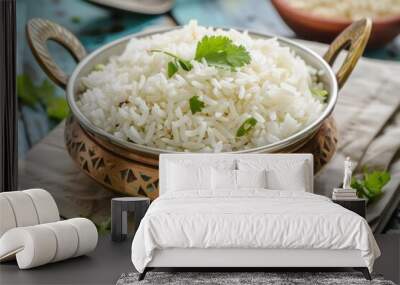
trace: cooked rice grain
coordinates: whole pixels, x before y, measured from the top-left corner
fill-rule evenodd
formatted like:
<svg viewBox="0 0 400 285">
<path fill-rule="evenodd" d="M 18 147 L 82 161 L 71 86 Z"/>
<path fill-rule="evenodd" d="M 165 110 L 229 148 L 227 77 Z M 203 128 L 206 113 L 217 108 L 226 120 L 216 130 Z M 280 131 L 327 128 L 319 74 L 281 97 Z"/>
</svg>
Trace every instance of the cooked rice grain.
<svg viewBox="0 0 400 285">
<path fill-rule="evenodd" d="M 323 88 L 322 84 L 317 82 L 317 71 L 309 66 L 299 57 L 287 47 L 280 45 L 276 39 L 257 39 L 235 30 L 223 31 L 199 26 L 193 21 L 181 29 L 140 39 L 132 38 L 121 55 L 111 57 L 102 69 L 97 69 L 81 80 L 87 88 L 78 101 L 78 106 L 85 116 L 95 125 L 121 139 L 161 149 L 177 151 L 204 152 L 220 152 L 240 150 L 266 145 L 283 139 L 299 131 L 317 119 L 326 106 L 322 101 L 311 94 L 311 88 Z M 233 71 L 210 66 L 205 62 L 191 61 L 193 69 L 189 71 L 180 70 L 171 78 L 167 78 L 167 65 L 171 58 L 163 53 L 151 53 L 151 49 L 159 49 L 173 53 L 184 59 L 193 60 L 197 43 L 206 35 L 226 35 L 236 44 L 243 45 L 249 52 L 252 58 L 251 63 Z M 243 122 L 250 117 L 254 117 L 258 121 L 253 129 L 242 137 L 236 137 L 236 132 Z M 196 95 L 206 104 L 202 111 L 192 115 L 189 104 L 189 99 Z"/>
</svg>

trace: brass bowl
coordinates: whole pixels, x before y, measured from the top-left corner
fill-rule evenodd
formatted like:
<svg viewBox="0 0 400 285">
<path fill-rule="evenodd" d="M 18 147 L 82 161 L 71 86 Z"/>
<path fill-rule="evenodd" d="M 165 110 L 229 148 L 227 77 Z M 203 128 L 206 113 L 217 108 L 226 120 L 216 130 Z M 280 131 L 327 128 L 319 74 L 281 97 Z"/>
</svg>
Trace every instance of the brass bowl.
<svg viewBox="0 0 400 285">
<path fill-rule="evenodd" d="M 158 183 L 159 179 L 158 170 L 158 159 L 154 159 L 127 152 L 117 146 L 104 144 L 104 141 L 100 141 L 80 126 L 79 122 L 71 115 L 66 121 L 64 136 L 65 137 L 66 147 L 71 157 L 84 172 L 90 177 L 107 188 L 122 195 L 135 196 L 147 196 L 152 200 L 158 197 Z M 296 153 L 312 153 L 314 158 L 314 172 L 317 173 L 328 163 L 335 153 L 337 144 L 337 133 L 335 121 L 331 116 L 325 120 L 320 128 L 314 136 L 297 150 Z"/>
<path fill-rule="evenodd" d="M 31 19 L 27 26 L 28 41 L 35 57 L 49 77 L 62 88 L 66 88 L 68 102 L 74 118 L 80 129 L 79 133 L 87 135 L 90 141 L 109 154 L 132 164 L 128 169 L 134 169 L 142 167 L 158 168 L 158 157 L 160 153 L 170 153 L 175 152 L 141 145 L 119 139 L 92 124 L 81 112 L 77 106 L 76 102 L 81 92 L 80 79 L 90 73 L 96 64 L 105 63 L 113 55 L 121 54 L 132 37 L 144 37 L 173 30 L 179 27 L 160 30 L 132 35 L 112 42 L 100 48 L 86 56 L 86 52 L 82 45 L 74 35 L 62 27 L 50 21 L 41 19 Z M 339 35 L 330 46 L 323 58 L 304 46 L 298 44 L 286 39 L 277 37 L 278 41 L 284 46 L 288 46 L 293 50 L 310 65 L 325 72 L 320 78 L 329 92 L 329 96 L 326 108 L 317 120 L 302 130 L 283 140 L 263 146 L 245 150 L 236 151 L 231 153 L 256 153 L 293 152 L 298 150 L 313 138 L 333 111 L 338 95 L 338 90 L 342 87 L 355 66 L 364 49 L 367 42 L 371 28 L 371 20 L 365 19 L 354 23 Z M 79 64 L 70 77 L 62 71 L 51 57 L 46 46 L 48 40 L 53 40 L 64 46 L 74 57 Z M 349 49 L 346 59 L 335 75 L 331 67 L 340 51 L 348 47 Z M 270 38 L 273 36 L 252 32 L 248 33 L 253 37 Z M 100 183 L 120 192 L 123 187 L 110 186 L 105 180 Z M 103 178 L 107 181 L 116 175 L 125 176 L 123 172 Z M 138 187 L 131 195 L 143 194 Z M 66 133 L 70 132 L 71 125 L 67 121 Z M 72 150 L 68 146 L 71 141 L 66 135 L 67 149 Z M 78 163 L 80 158 L 76 158 L 70 150 L 70 153 Z M 84 171 L 86 166 L 80 165 Z M 154 179 L 150 179 L 152 183 L 156 183 Z M 149 195 L 143 188 L 144 194 Z M 113 164 L 119 164 L 115 160 Z M 77 127 L 73 130 L 77 132 Z"/>
</svg>

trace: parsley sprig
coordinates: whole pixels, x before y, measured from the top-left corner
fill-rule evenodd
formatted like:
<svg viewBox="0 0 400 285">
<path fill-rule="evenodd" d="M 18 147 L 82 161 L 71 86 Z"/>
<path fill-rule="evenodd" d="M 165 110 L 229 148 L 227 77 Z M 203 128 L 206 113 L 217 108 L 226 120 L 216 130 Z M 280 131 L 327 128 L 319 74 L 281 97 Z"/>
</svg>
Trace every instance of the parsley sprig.
<svg viewBox="0 0 400 285">
<path fill-rule="evenodd" d="M 189 103 L 192 114 L 195 114 L 197 112 L 201 112 L 201 111 L 205 106 L 204 102 L 199 99 L 199 96 L 194 96 L 189 99 Z"/>
<path fill-rule="evenodd" d="M 173 60 L 168 63 L 168 68 L 167 73 L 168 71 L 168 77 L 170 78 L 178 71 L 179 67 L 186 71 L 190 71 L 193 67 L 189 60 L 186 60 L 179 57 L 169 52 L 156 49 L 154 49 L 150 51 L 153 52 L 158 52 L 163 53 L 173 58 Z"/>
<path fill-rule="evenodd" d="M 64 119 L 68 116 L 69 112 L 69 108 L 66 99 L 62 97 L 56 95 L 56 90 L 54 85 L 49 81 L 45 79 L 39 84 L 35 84 L 31 78 L 31 77 L 26 74 L 21 74 L 16 77 L 17 95 L 20 101 L 25 105 L 29 106 L 31 108 L 36 108 L 37 105 L 42 105 L 46 110 L 48 117 L 56 121 L 60 121 Z"/>
<path fill-rule="evenodd" d="M 239 128 L 236 133 L 236 137 L 241 137 L 245 135 L 256 125 L 257 121 L 255 118 L 251 117 L 247 119 L 246 119 Z"/>
<path fill-rule="evenodd" d="M 312 94 L 320 100 L 325 103 L 327 102 L 328 98 L 328 91 L 327 91 L 323 89 L 316 88 L 312 88 L 311 91 Z"/>
<path fill-rule="evenodd" d="M 358 179 L 355 177 L 352 178 L 351 187 L 357 190 L 357 194 L 359 197 L 363 197 L 368 199 L 368 201 L 374 201 L 383 194 L 382 188 L 390 181 L 391 177 L 390 173 L 386 171 L 371 171 L 370 173 L 366 167 L 363 171 L 362 178 Z"/>
<path fill-rule="evenodd" d="M 250 63 L 251 59 L 249 52 L 241 45 L 235 45 L 232 40 L 225 36 L 204 36 L 201 41 L 197 44 L 195 56 L 194 60 L 201 62 L 204 58 L 208 65 L 225 68 L 228 68 L 234 71 L 238 68 Z M 151 52 L 160 52 L 173 58 L 173 60 L 168 63 L 167 69 L 168 77 L 171 78 L 179 69 L 179 67 L 186 71 L 190 71 L 193 67 L 189 60 L 183 59 L 172 53 L 154 48 Z"/>
<path fill-rule="evenodd" d="M 195 60 L 200 61 L 204 58 L 210 66 L 211 65 L 220 67 L 231 68 L 233 71 L 237 67 L 243 66 L 251 62 L 251 57 L 245 47 L 241 45 L 239 46 L 234 44 L 231 39 L 225 36 L 205 36 L 197 45 L 195 57 Z"/>
<path fill-rule="evenodd" d="M 96 228 L 97 228 L 98 234 L 102 236 L 107 234 L 111 232 L 111 216 L 104 221 L 98 224 L 95 224 Z"/>
</svg>

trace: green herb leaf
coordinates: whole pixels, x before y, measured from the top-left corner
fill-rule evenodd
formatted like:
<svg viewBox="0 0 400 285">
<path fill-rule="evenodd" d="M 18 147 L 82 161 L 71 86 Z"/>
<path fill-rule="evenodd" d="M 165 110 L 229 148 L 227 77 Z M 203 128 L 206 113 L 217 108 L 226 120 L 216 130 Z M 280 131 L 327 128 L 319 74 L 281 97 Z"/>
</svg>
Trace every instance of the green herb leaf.
<svg viewBox="0 0 400 285">
<path fill-rule="evenodd" d="M 55 87 L 50 81 L 46 79 L 42 81 L 41 85 L 35 85 L 29 76 L 25 74 L 17 75 L 17 92 L 18 96 L 22 103 L 27 105 L 32 108 L 38 103 L 42 104 L 45 108 L 49 118 L 56 119 L 54 120 L 60 121 L 67 117 L 69 113 L 69 108 L 65 98 L 63 97 L 57 97 L 55 94 Z"/>
<path fill-rule="evenodd" d="M 201 111 L 205 106 L 204 102 L 200 101 L 198 96 L 192 96 L 189 101 L 190 107 L 192 114 L 195 114 L 197 112 L 201 112 Z"/>
<path fill-rule="evenodd" d="M 72 16 L 70 19 L 72 23 L 77 24 L 79 24 L 81 21 L 81 17 L 77 16 Z"/>
<path fill-rule="evenodd" d="M 389 172 L 385 171 L 376 171 L 368 172 L 368 170 L 364 170 L 363 179 L 358 179 L 354 177 L 352 178 L 351 187 L 357 190 L 357 196 L 366 198 L 370 201 L 373 201 L 383 194 L 382 188 L 390 181 L 391 177 Z"/>
<path fill-rule="evenodd" d="M 190 63 L 191 62 L 186 60 L 180 59 L 178 61 L 180 66 L 186 71 L 190 71 L 193 67 L 194 66 Z"/>
<path fill-rule="evenodd" d="M 223 36 L 205 36 L 197 45 L 195 57 L 195 60 L 200 61 L 204 58 L 210 66 L 211 65 L 233 68 L 243 66 L 251 62 L 251 58 L 248 52 L 244 47 L 233 44 L 232 40 L 227 37 Z"/>
<path fill-rule="evenodd" d="M 94 71 L 100 71 L 104 70 L 105 66 L 104 64 L 96 64 L 93 68 Z"/>
<path fill-rule="evenodd" d="M 47 105 L 49 100 L 54 97 L 55 91 L 55 87 L 49 80 L 45 79 L 46 80 L 43 80 L 42 84 L 36 88 L 36 96 L 43 104 Z"/>
<path fill-rule="evenodd" d="M 99 235 L 104 235 L 108 234 L 111 230 L 111 217 L 108 218 L 108 219 L 103 222 L 99 224 L 95 224 Z"/>
<path fill-rule="evenodd" d="M 35 95 L 44 106 L 45 106 L 48 117 L 57 121 L 61 121 L 67 117 L 69 113 L 69 107 L 65 98 L 61 97 L 55 95 L 55 87 L 49 80 L 45 79 L 39 87 L 35 87 Z"/>
<path fill-rule="evenodd" d="M 252 128 L 256 125 L 257 121 L 255 118 L 251 117 L 247 119 L 243 122 L 243 123 L 239 128 L 236 133 L 236 137 L 241 137 L 248 133 Z"/>
<path fill-rule="evenodd" d="M 67 117 L 69 113 L 69 107 L 65 99 L 66 98 L 53 96 L 54 97 L 49 98 L 49 99 L 46 104 L 46 110 L 49 117 L 56 120 L 60 121 Z"/>
<path fill-rule="evenodd" d="M 190 62 L 190 61 L 183 59 L 169 52 L 156 49 L 152 50 L 149 51 L 151 52 L 158 52 L 163 53 L 174 58 L 174 62 L 172 62 L 172 61 L 168 63 L 168 77 L 171 78 L 178 70 L 178 68 L 179 66 L 186 71 L 190 71 L 193 67 L 193 66 Z"/>
<path fill-rule="evenodd" d="M 385 171 L 374 171 L 370 173 L 364 173 L 365 185 L 365 186 L 369 191 L 370 193 L 375 194 L 379 194 L 384 186 L 389 182 L 391 178 L 390 173 L 389 173 Z"/>
<path fill-rule="evenodd" d="M 31 79 L 28 75 L 24 74 L 23 74 L 16 76 L 17 95 L 23 104 L 27 105 L 32 108 L 37 104 L 39 100 L 36 96 L 36 90 L 34 85 Z"/>
<path fill-rule="evenodd" d="M 328 91 L 324 90 L 325 89 L 312 88 L 311 91 L 313 95 L 323 102 L 327 102 L 328 98 Z"/>
<path fill-rule="evenodd" d="M 367 198 L 369 201 L 371 198 L 371 197 L 369 193 L 365 188 L 364 182 L 363 180 L 359 180 L 354 177 L 352 177 L 351 186 L 352 188 L 357 190 L 357 196 L 361 198 Z"/>
<path fill-rule="evenodd" d="M 95 223 L 89 216 L 81 214 L 79 214 L 79 217 L 85 218 L 91 220 L 94 224 L 97 230 L 99 235 L 103 235 L 107 234 L 111 232 L 111 217 L 108 217 L 107 219 L 100 223 Z"/>
<path fill-rule="evenodd" d="M 170 78 L 178 71 L 178 67 L 176 63 L 172 61 L 168 63 L 168 78 Z"/>
</svg>

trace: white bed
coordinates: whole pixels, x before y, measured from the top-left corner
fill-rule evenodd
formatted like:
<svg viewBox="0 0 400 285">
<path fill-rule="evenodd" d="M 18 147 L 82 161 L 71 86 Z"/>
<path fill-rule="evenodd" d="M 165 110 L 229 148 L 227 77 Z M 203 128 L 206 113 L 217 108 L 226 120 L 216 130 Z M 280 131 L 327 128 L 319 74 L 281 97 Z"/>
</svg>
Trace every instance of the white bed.
<svg viewBox="0 0 400 285">
<path fill-rule="evenodd" d="M 370 278 L 374 260 L 381 254 L 366 220 L 322 196 L 313 194 L 313 157 L 307 154 L 295 155 L 275 154 L 166 154 L 160 156 L 160 196 L 150 206 L 135 235 L 132 246 L 132 261 L 137 270 L 142 273 L 140 280 L 148 270 L 155 267 L 352 267 L 361 269 L 366 277 Z M 260 171 L 266 171 L 266 179 L 270 187 L 254 187 L 254 183 L 264 173 Z M 226 172 L 235 174 L 235 187 L 229 185 L 229 178 L 223 179 Z M 195 176 L 191 177 L 190 170 L 198 169 Z M 208 179 L 214 180 L 209 186 Z M 286 190 L 277 190 L 283 186 Z M 213 168 L 209 173 L 209 167 Z M 242 187 L 248 185 L 253 187 Z"/>
</svg>

